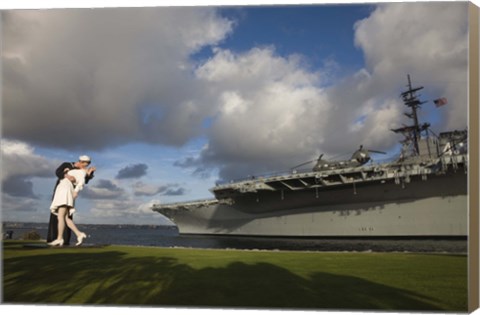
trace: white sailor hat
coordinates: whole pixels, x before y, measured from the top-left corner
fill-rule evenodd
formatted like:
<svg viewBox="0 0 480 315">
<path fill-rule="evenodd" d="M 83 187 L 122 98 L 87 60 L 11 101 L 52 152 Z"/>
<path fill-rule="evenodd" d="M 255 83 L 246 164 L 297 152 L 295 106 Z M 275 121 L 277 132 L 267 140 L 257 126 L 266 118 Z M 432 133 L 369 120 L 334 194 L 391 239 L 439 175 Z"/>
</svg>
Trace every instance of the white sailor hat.
<svg viewBox="0 0 480 315">
<path fill-rule="evenodd" d="M 79 157 L 79 161 L 82 162 L 89 162 L 90 164 L 91 160 L 90 157 L 86 155 L 83 155 Z"/>
</svg>

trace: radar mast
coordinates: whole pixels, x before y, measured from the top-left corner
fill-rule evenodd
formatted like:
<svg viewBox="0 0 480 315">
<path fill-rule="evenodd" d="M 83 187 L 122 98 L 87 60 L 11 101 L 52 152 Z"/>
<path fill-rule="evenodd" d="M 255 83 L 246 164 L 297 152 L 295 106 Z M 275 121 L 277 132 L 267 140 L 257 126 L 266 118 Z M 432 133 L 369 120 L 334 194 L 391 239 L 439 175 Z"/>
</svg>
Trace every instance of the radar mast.
<svg viewBox="0 0 480 315">
<path fill-rule="evenodd" d="M 417 110 L 420 109 L 422 104 L 426 103 L 426 101 L 420 101 L 419 96 L 415 93 L 425 87 L 422 86 L 414 88 L 413 89 L 411 81 L 409 73 L 407 76 L 408 80 L 408 90 L 401 93 L 404 105 L 411 109 L 410 111 L 403 114 L 412 120 L 413 124 L 399 128 L 395 129 L 390 129 L 396 133 L 401 133 L 404 135 L 405 139 L 401 142 L 405 144 L 411 143 L 413 142 L 414 155 L 419 155 L 419 141 L 424 131 L 428 134 L 429 123 L 425 123 L 420 126 Z"/>
</svg>

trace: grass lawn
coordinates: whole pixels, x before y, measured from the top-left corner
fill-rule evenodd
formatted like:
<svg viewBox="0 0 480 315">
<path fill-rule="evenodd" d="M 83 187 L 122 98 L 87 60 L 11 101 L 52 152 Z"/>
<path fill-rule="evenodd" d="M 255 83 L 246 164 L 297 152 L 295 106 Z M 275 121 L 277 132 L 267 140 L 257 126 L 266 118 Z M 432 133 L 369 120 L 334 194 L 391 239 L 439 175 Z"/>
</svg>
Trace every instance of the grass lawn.
<svg viewBox="0 0 480 315">
<path fill-rule="evenodd" d="M 3 241 L 3 280 L 4 304 L 51 304 L 177 306 L 261 308 L 360 310 L 437 310 L 467 312 L 467 255 L 392 253 L 344 253 L 178 249 L 144 247 L 110 246 L 98 248 L 24 248 L 25 243 L 16 241 Z"/>
</svg>

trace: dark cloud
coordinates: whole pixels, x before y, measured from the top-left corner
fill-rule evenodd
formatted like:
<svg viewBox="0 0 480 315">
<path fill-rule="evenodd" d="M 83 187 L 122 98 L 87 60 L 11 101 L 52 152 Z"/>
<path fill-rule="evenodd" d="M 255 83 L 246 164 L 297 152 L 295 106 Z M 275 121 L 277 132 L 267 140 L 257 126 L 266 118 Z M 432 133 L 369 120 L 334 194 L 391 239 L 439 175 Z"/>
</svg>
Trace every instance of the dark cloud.
<svg viewBox="0 0 480 315">
<path fill-rule="evenodd" d="M 116 177 L 117 179 L 121 179 L 138 178 L 143 176 L 147 174 L 148 165 L 141 163 L 139 164 L 130 165 L 124 168 L 119 171 Z"/>
<path fill-rule="evenodd" d="M 9 177 L 21 177 L 25 178 L 30 177 L 55 177 L 54 173 L 60 162 L 55 162 L 35 153 L 34 148 L 26 143 L 14 140 L 2 139 L 1 142 L 2 170 L 1 176 L 3 180 Z"/>
<path fill-rule="evenodd" d="M 13 176 L 4 180 L 2 184 L 2 188 L 3 192 L 11 196 L 16 197 L 24 197 L 36 199 L 38 198 L 33 191 L 33 183 L 24 177 L 22 176 Z"/>
<path fill-rule="evenodd" d="M 208 101 L 199 101 L 205 98 L 203 84 L 191 76 L 194 66 L 189 57 L 204 47 L 215 45 L 225 38 L 232 29 L 232 22 L 220 16 L 214 8 L 200 7 L 159 7 L 155 8 L 134 8 L 23 10 L 2 11 L 2 60 L 3 69 L 2 84 L 3 133 L 7 136 L 34 144 L 52 147 L 96 150 L 136 141 L 180 145 L 201 132 L 201 123 L 210 110 Z"/>
<path fill-rule="evenodd" d="M 186 191 L 185 189 L 180 187 L 176 188 L 170 187 L 162 187 L 159 189 L 159 193 L 162 195 L 167 196 L 176 196 L 185 195 Z"/>
<path fill-rule="evenodd" d="M 94 187 L 102 189 L 106 189 L 112 191 L 123 191 L 122 188 L 121 188 L 111 181 L 110 180 L 100 179 L 96 185 Z"/>
<path fill-rule="evenodd" d="M 160 194 L 166 196 L 178 196 L 183 195 L 187 192 L 183 187 L 179 187 L 179 184 L 169 184 L 158 186 L 148 184 L 141 182 L 137 182 L 133 185 L 134 195 L 137 196 L 152 196 Z"/>
<path fill-rule="evenodd" d="M 173 165 L 178 167 L 187 168 L 192 167 L 198 165 L 198 159 L 196 159 L 193 157 L 186 157 L 186 158 L 179 160 L 175 161 L 173 164 Z"/>
<path fill-rule="evenodd" d="M 94 185 L 88 184 L 80 193 L 81 196 L 88 199 L 113 199 L 117 200 L 120 199 L 124 199 L 127 197 L 126 192 L 124 189 L 118 186 L 113 182 L 109 180 L 101 179 Z"/>
<path fill-rule="evenodd" d="M 192 169 L 192 175 L 197 177 L 198 178 L 203 179 L 207 179 L 211 177 L 212 172 L 212 168 L 209 167 L 204 165 L 202 160 L 198 158 L 190 157 L 186 157 L 186 158 L 179 160 L 175 161 L 173 164 L 174 166 L 186 169 Z"/>
</svg>

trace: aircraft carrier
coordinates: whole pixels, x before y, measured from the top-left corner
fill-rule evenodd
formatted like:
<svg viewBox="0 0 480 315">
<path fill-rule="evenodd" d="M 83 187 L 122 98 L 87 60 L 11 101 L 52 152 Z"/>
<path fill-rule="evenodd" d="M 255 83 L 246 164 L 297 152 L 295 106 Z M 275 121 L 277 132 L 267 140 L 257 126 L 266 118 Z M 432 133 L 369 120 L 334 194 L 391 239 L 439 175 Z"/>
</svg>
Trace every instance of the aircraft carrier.
<svg viewBox="0 0 480 315">
<path fill-rule="evenodd" d="M 468 134 L 467 130 L 441 132 L 438 136 L 430 130 L 430 123 L 419 123 L 418 112 L 424 103 L 416 93 L 424 87 L 413 88 L 408 75 L 408 90 L 400 94 L 408 111 L 404 114 L 411 120 L 411 124 L 390 131 L 403 135 L 401 154 L 393 161 L 382 163 L 373 163 L 369 153 L 382 153 L 361 147 L 348 160 L 328 161 L 321 154 L 312 170 L 302 171 L 292 170 L 283 174 L 256 177 L 217 185 L 210 189 L 215 198 L 196 201 L 153 205 L 152 210 L 161 213 L 176 224 L 181 234 L 214 234 L 291 237 L 467 237 L 467 194 Z"/>
</svg>

